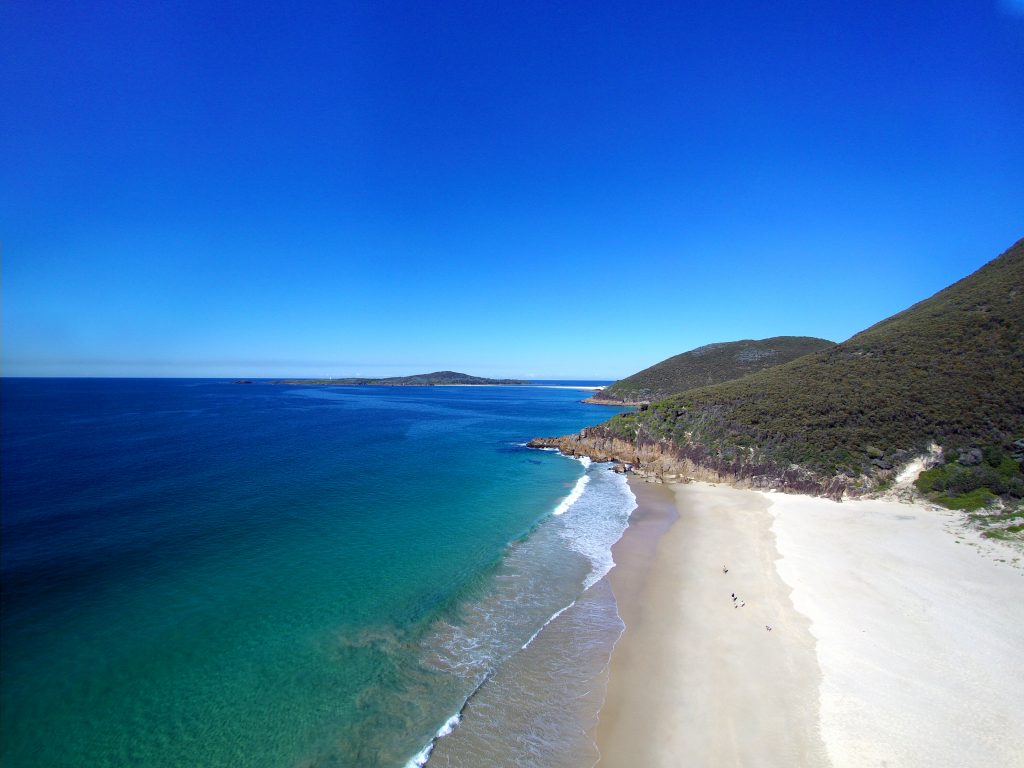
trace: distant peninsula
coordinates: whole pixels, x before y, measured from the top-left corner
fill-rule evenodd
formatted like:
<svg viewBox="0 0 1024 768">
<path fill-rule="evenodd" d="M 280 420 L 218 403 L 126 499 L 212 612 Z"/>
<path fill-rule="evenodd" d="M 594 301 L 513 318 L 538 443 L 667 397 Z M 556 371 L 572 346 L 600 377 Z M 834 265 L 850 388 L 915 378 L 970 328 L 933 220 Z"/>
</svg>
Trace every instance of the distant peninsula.
<svg viewBox="0 0 1024 768">
<path fill-rule="evenodd" d="M 286 379 L 269 381 L 270 384 L 340 386 L 451 386 L 455 385 L 466 386 L 517 386 L 530 385 L 529 381 L 510 379 L 494 379 L 474 376 L 454 371 L 440 371 L 436 372 L 408 376 L 377 378 L 333 378 L 305 379 Z"/>
</svg>

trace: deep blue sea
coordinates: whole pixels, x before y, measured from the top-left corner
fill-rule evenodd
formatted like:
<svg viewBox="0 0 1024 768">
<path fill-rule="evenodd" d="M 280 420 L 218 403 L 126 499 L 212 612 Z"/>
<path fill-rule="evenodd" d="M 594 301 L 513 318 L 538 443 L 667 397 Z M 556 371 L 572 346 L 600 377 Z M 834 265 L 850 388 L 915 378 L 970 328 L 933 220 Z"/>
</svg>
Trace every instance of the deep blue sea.
<svg viewBox="0 0 1024 768">
<path fill-rule="evenodd" d="M 621 628 L 603 575 L 635 501 L 623 479 L 603 467 L 522 446 L 532 436 L 568 433 L 610 417 L 616 409 L 581 404 L 582 391 L 537 387 L 327 388 L 196 380 L 2 379 L 2 680 L 0 762 L 6 768 L 65 766 L 266 766 L 270 767 L 452 765 L 569 765 L 581 759 L 591 682 Z"/>
</svg>

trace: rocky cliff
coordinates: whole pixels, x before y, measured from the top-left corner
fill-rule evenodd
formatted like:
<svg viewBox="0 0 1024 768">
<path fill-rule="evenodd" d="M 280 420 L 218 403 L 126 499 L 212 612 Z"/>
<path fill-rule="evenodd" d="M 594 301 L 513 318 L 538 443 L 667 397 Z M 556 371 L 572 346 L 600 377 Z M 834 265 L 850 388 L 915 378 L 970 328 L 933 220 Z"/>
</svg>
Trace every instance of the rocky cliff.
<svg viewBox="0 0 1024 768">
<path fill-rule="evenodd" d="M 577 434 L 559 437 L 535 438 L 527 445 L 534 448 L 555 448 L 569 456 L 586 456 L 597 462 L 617 462 L 622 469 L 653 482 L 667 483 L 696 481 L 721 482 L 741 487 L 809 494 L 839 500 L 845 495 L 857 495 L 871 489 L 851 476 L 824 477 L 797 466 L 783 467 L 759 461 L 753 456 L 728 460 L 713 455 L 698 444 L 679 445 L 641 433 L 633 440 L 624 439 L 602 426 L 588 427 Z"/>
<path fill-rule="evenodd" d="M 634 407 L 648 405 L 649 401 L 645 400 L 621 399 L 613 399 L 607 396 L 603 396 L 600 391 L 591 396 L 580 401 L 583 403 L 590 404 L 603 405 L 617 407 L 629 406 Z"/>
</svg>

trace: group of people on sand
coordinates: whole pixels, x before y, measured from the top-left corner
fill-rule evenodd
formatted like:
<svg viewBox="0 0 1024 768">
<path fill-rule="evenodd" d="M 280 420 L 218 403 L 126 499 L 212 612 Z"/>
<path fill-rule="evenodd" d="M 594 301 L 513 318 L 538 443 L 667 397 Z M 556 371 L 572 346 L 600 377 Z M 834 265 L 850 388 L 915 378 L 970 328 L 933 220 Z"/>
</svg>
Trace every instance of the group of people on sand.
<svg viewBox="0 0 1024 768">
<path fill-rule="evenodd" d="M 745 601 L 739 599 L 734 591 L 733 593 L 732 591 L 731 596 L 734 608 L 743 607 L 745 606 Z M 727 574 L 729 570 L 727 566 L 723 564 L 722 569 L 723 574 Z"/>
<path fill-rule="evenodd" d="M 731 597 L 734 608 L 745 607 L 745 602 L 737 596 L 735 592 L 731 592 Z M 727 566 L 723 564 L 721 573 L 726 574 L 730 571 Z M 765 625 L 766 631 L 770 633 L 773 629 L 771 625 Z"/>
</svg>

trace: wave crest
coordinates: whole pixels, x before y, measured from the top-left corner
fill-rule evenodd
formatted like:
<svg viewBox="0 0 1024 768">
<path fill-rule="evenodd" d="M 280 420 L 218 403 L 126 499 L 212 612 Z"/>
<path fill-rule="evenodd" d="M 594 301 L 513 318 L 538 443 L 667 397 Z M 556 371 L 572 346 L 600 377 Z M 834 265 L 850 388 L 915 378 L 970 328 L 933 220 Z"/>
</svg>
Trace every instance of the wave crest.
<svg viewBox="0 0 1024 768">
<path fill-rule="evenodd" d="M 582 496 L 586 487 L 590 480 L 590 476 L 584 473 L 577 481 L 569 495 L 559 503 L 553 512 L 554 515 L 559 516 L 563 514 L 571 508 Z"/>
</svg>

